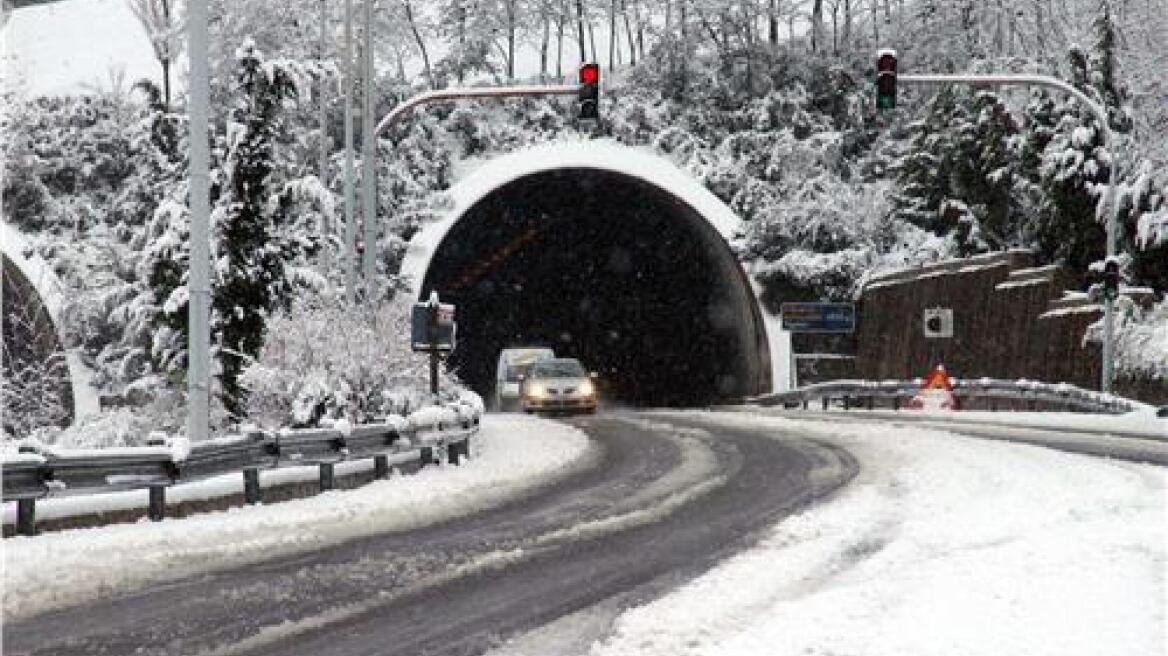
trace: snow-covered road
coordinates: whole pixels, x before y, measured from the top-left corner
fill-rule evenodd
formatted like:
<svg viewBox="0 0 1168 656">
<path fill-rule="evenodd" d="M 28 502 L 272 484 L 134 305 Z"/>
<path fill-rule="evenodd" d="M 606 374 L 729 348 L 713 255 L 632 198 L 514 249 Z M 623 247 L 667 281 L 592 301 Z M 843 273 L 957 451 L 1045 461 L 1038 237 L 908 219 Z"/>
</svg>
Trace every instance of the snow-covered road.
<svg viewBox="0 0 1168 656">
<path fill-rule="evenodd" d="M 418 528 L 497 505 L 570 472 L 589 457 L 590 443 L 581 432 L 556 422 L 501 416 L 485 416 L 472 467 L 434 467 L 410 476 L 397 476 L 352 490 L 330 492 L 295 502 L 237 508 L 188 518 L 49 533 L 32 538 L 17 537 L 4 540 L 4 616 L 19 617 L 134 589 L 147 584 L 319 549 L 361 536 Z"/>
<path fill-rule="evenodd" d="M 734 413 L 655 412 L 579 421 L 602 447 L 597 450 L 578 429 L 538 419 L 492 416 L 485 425 L 484 452 L 466 468 L 445 467 L 316 498 L 156 524 L 108 527 L 5 540 L 5 600 L 7 653 L 99 653 L 108 647 L 169 655 L 200 644 L 199 653 L 246 654 L 330 653 L 477 653 L 511 637 L 493 656 L 824 655 L 1159 654 L 1165 643 L 1165 571 L 1168 529 L 1166 468 L 960 436 L 934 427 L 814 421 Z M 841 449 L 859 461 L 860 475 L 826 501 L 785 516 L 805 500 L 832 488 L 848 470 Z M 504 506 L 447 524 L 439 520 L 499 504 Z M 41 614 L 44 610 L 101 597 L 95 605 Z M 425 527 L 383 539 L 385 531 Z"/>
<path fill-rule="evenodd" d="M 884 426 L 838 425 L 736 415 L 695 415 L 706 425 L 818 435 L 848 449 L 861 463 L 863 473 L 834 500 L 781 522 L 754 549 L 729 560 L 670 595 L 620 614 L 608 635 L 588 649 L 590 656 L 712 656 L 865 654 L 873 656 L 1081 655 L 1142 656 L 1165 653 L 1165 554 L 1168 538 L 1165 468 L 1063 453 L 1037 447 L 971 439 L 936 430 Z M 529 653 L 518 642 L 508 653 Z"/>
</svg>

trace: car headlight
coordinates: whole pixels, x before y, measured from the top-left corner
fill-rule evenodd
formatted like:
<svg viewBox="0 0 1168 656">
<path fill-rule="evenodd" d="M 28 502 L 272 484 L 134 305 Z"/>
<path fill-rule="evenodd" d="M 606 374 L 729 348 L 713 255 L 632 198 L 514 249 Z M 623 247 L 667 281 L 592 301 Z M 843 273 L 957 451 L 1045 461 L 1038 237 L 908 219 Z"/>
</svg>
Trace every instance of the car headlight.
<svg viewBox="0 0 1168 656">
<path fill-rule="evenodd" d="M 542 385 L 536 384 L 526 387 L 525 395 L 532 398 L 543 398 L 546 394 L 546 389 Z"/>
<path fill-rule="evenodd" d="M 594 384 L 590 381 L 584 381 L 578 388 L 578 392 L 582 395 L 587 396 L 592 396 L 595 392 Z"/>
</svg>

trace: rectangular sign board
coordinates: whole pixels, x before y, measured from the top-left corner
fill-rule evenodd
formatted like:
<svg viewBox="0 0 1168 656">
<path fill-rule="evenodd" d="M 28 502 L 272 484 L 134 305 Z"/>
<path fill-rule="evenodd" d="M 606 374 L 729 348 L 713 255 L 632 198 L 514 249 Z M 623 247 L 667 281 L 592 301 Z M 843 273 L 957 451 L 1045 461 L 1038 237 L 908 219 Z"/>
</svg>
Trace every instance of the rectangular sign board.
<svg viewBox="0 0 1168 656">
<path fill-rule="evenodd" d="M 411 342 L 413 351 L 429 351 L 431 347 L 430 322 L 432 309 L 427 303 L 418 303 L 413 306 L 411 317 Z M 454 349 L 455 343 L 456 324 L 454 320 L 455 306 L 450 304 L 440 304 L 437 311 L 436 342 L 439 351 L 450 351 Z"/>
<path fill-rule="evenodd" d="M 796 303 L 781 303 L 782 329 L 792 332 L 815 333 L 854 333 L 856 321 L 855 308 L 853 303 L 796 302 Z"/>
</svg>

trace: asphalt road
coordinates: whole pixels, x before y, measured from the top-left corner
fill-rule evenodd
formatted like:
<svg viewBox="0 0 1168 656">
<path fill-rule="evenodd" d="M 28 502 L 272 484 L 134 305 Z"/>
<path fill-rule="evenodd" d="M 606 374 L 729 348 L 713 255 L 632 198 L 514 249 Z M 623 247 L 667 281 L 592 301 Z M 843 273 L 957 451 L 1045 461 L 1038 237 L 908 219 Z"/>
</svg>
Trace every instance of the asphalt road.
<svg viewBox="0 0 1168 656">
<path fill-rule="evenodd" d="M 326 550 L 169 583 L 135 593 L 4 624 L 4 653 L 10 656 L 240 654 L 249 655 L 305 655 L 480 654 L 517 635 L 578 611 L 650 599 L 709 568 L 715 562 L 750 545 L 764 528 L 846 483 L 858 471 L 855 459 L 837 447 L 792 435 L 765 437 L 750 431 L 703 427 L 707 432 L 670 426 L 629 413 L 575 420 L 603 449 L 595 464 L 509 505 L 419 530 L 362 538 Z"/>
</svg>

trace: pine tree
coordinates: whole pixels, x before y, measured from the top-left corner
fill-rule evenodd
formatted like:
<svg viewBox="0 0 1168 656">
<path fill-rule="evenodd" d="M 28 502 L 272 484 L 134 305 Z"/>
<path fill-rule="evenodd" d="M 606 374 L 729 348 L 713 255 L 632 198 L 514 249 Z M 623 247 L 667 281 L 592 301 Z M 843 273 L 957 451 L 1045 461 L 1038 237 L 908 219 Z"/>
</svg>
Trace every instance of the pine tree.
<svg viewBox="0 0 1168 656">
<path fill-rule="evenodd" d="M 267 64 L 253 42 L 248 40 L 238 49 L 237 98 L 229 127 L 224 198 L 213 214 L 215 236 L 214 263 L 216 282 L 212 294 L 212 331 L 216 340 L 224 405 L 231 416 L 240 416 L 245 410 L 244 391 L 238 381 L 240 372 L 263 346 L 265 316 L 286 303 L 290 288 L 285 267 L 290 255 L 287 246 L 276 238 L 285 208 L 282 203 L 269 203 L 275 189 L 274 170 L 274 149 L 284 127 L 280 114 L 284 101 L 296 97 L 296 88 L 291 74 L 281 66 Z"/>
<path fill-rule="evenodd" d="M 954 175 L 956 140 L 951 127 L 963 114 L 955 90 L 945 86 L 930 101 L 923 119 L 912 124 L 912 142 L 908 153 L 898 166 L 897 181 L 899 190 L 893 197 L 894 217 L 940 235 L 945 235 L 956 229 L 959 221 L 955 206 L 947 202 L 951 196 L 951 181 Z"/>
<path fill-rule="evenodd" d="M 1104 145 L 1102 131 L 1090 111 L 1072 98 L 1052 100 L 1045 94 L 1037 94 L 1025 110 L 1028 135 L 1024 168 L 1032 167 L 1036 156 L 1038 160 L 1037 177 L 1042 196 L 1032 228 L 1041 259 L 1048 261 L 1062 261 L 1077 280 L 1086 281 L 1090 264 L 1105 256 L 1107 208 L 1101 207 L 1111 176 L 1113 154 Z M 1102 18 L 1097 47 L 1104 49 L 1091 58 L 1082 49 L 1072 48 L 1068 54 L 1069 78 L 1074 85 L 1107 108 L 1113 128 L 1131 125 L 1124 110 L 1118 104 L 1120 95 L 1114 83 L 1114 57 L 1108 53 L 1108 21 Z"/>
</svg>

